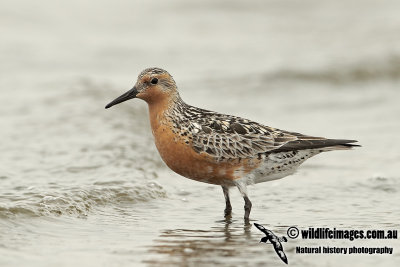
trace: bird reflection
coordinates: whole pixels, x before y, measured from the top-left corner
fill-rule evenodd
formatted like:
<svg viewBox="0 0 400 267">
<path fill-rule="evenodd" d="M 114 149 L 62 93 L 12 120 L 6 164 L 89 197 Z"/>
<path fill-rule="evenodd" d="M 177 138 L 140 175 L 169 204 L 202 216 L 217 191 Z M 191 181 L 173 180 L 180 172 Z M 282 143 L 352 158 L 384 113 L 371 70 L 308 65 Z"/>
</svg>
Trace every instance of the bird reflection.
<svg viewBox="0 0 400 267">
<path fill-rule="evenodd" d="M 214 226 L 207 230 L 197 229 L 173 229 L 163 230 L 152 246 L 149 249 L 150 254 L 153 255 L 152 259 L 144 261 L 148 264 L 153 265 L 174 265 L 183 266 L 187 265 L 210 264 L 216 265 L 221 264 L 226 264 L 227 260 L 235 259 L 235 265 L 245 265 L 250 263 L 259 264 L 265 264 L 266 260 L 265 255 L 269 257 L 277 257 L 270 253 L 265 253 L 265 249 L 259 246 L 259 242 L 258 235 L 252 235 L 251 228 L 256 229 L 249 223 L 243 224 L 243 220 L 235 220 L 231 218 L 225 218 L 224 220 L 216 221 Z"/>
</svg>

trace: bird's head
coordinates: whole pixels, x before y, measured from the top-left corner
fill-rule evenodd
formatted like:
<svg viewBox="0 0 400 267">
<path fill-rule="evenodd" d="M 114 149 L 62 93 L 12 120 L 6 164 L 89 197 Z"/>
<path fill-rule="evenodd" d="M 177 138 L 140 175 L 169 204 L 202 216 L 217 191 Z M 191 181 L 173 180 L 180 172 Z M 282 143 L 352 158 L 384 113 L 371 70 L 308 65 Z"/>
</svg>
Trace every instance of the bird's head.
<svg viewBox="0 0 400 267">
<path fill-rule="evenodd" d="M 106 108 L 109 108 L 115 105 L 123 102 L 133 98 L 139 98 L 144 100 L 150 104 L 172 98 L 178 95 L 176 84 L 172 76 L 166 71 L 162 69 L 158 68 L 149 68 L 142 71 L 139 75 L 136 83 L 133 88 L 122 95 L 118 97 L 107 105 Z"/>
</svg>

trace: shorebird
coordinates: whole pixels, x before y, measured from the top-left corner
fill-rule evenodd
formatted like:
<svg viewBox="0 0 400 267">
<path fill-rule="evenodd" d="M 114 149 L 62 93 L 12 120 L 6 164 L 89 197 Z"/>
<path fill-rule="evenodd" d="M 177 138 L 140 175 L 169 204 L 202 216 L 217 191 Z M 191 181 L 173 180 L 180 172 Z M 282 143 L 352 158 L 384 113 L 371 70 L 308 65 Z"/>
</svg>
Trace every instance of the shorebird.
<svg viewBox="0 0 400 267">
<path fill-rule="evenodd" d="M 223 114 L 199 108 L 186 104 L 179 95 L 176 84 L 172 76 L 165 70 L 158 68 L 148 68 L 141 72 L 134 87 L 108 104 L 105 109 L 133 98 L 138 98 L 148 102 L 150 122 L 156 146 L 162 159 L 171 170 L 187 178 L 202 182 L 221 186 L 226 201 L 225 216 L 231 216 L 232 208 L 230 201 L 229 192 L 230 187 L 237 186 L 244 200 L 244 217 L 248 222 L 252 204 L 247 193 L 247 185 L 279 179 L 294 173 L 297 168 L 307 159 L 322 152 L 334 150 L 349 149 L 357 145 L 352 144 L 356 140 L 331 139 L 309 136 L 294 132 L 286 131 L 266 126 L 253 121 L 235 116 Z"/>
</svg>

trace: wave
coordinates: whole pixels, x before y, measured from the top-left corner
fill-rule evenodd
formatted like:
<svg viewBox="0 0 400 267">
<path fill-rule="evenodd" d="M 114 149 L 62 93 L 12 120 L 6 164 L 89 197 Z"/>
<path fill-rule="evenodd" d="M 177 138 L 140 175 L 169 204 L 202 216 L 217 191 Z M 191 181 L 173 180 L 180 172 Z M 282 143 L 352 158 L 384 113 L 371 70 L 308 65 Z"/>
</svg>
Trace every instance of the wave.
<svg viewBox="0 0 400 267">
<path fill-rule="evenodd" d="M 386 193 L 397 193 L 400 183 L 400 179 L 396 177 L 386 177 L 379 175 L 374 176 L 368 179 L 364 182 L 357 183 L 357 187 L 363 187 L 373 191 L 378 191 Z"/>
<path fill-rule="evenodd" d="M 50 216 L 60 216 L 65 215 L 79 217 L 86 217 L 91 212 L 97 208 L 124 203 L 132 204 L 166 197 L 166 192 L 162 186 L 154 182 L 149 182 L 139 185 L 122 181 L 114 181 L 112 182 L 98 182 L 85 187 L 87 188 L 77 187 L 66 189 L 51 190 L 53 192 L 39 192 L 39 189 L 30 187 L 22 189 L 24 192 L 18 192 L 18 196 L 10 194 L 3 194 L 3 199 L 7 196 L 7 203 L 0 203 L 0 218 L 7 219 L 19 216 L 31 217 Z"/>
<path fill-rule="evenodd" d="M 392 80 L 396 80 L 400 79 L 400 56 L 392 56 L 392 57 L 380 60 L 367 60 L 356 64 L 345 66 L 336 65 L 325 69 L 317 70 L 301 70 L 287 69 L 263 75 L 263 80 L 274 81 L 304 81 L 309 82 L 332 83 L 370 82 L 371 81 Z"/>
</svg>

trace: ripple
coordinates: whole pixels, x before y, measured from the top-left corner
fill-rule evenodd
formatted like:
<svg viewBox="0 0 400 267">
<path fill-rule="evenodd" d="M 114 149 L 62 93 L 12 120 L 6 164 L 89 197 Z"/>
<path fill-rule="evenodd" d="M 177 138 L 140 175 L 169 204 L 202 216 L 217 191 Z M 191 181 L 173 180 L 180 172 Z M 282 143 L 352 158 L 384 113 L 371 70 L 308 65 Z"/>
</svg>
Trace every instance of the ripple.
<svg viewBox="0 0 400 267">
<path fill-rule="evenodd" d="M 285 69 L 274 73 L 265 75 L 265 79 L 269 81 L 274 80 L 284 80 L 286 81 L 291 80 L 311 82 L 339 83 L 360 82 L 375 80 L 398 80 L 400 77 L 400 55 L 392 55 L 384 59 L 376 60 L 371 58 L 359 63 L 349 66 L 341 66 L 340 68 L 336 66 L 326 69 L 309 71 Z M 374 65 L 370 63 L 374 61 Z"/>
<path fill-rule="evenodd" d="M 392 178 L 380 176 L 376 176 L 366 180 L 365 182 L 359 183 L 356 185 L 362 187 L 376 191 L 379 191 L 387 193 L 394 193 L 398 192 L 398 189 L 400 185 L 400 179 L 396 178 Z"/>
<path fill-rule="evenodd" d="M 57 190 L 53 190 L 49 192 L 35 188 L 29 188 L 31 192 L 25 192 L 22 197 L 15 198 L 15 194 L 3 194 L 2 198 L 6 200 L 4 203 L 0 204 L 0 218 L 12 218 L 18 216 L 38 217 L 41 216 L 59 216 L 64 215 L 68 216 L 83 217 L 87 216 L 95 209 L 112 205 L 117 206 L 123 203 L 133 204 L 166 197 L 166 192 L 163 187 L 155 182 L 149 182 L 142 184 L 136 184 L 128 182 L 118 181 L 113 182 L 111 181 L 106 183 L 97 183 L 83 187 L 61 188 L 58 185 Z"/>
</svg>

